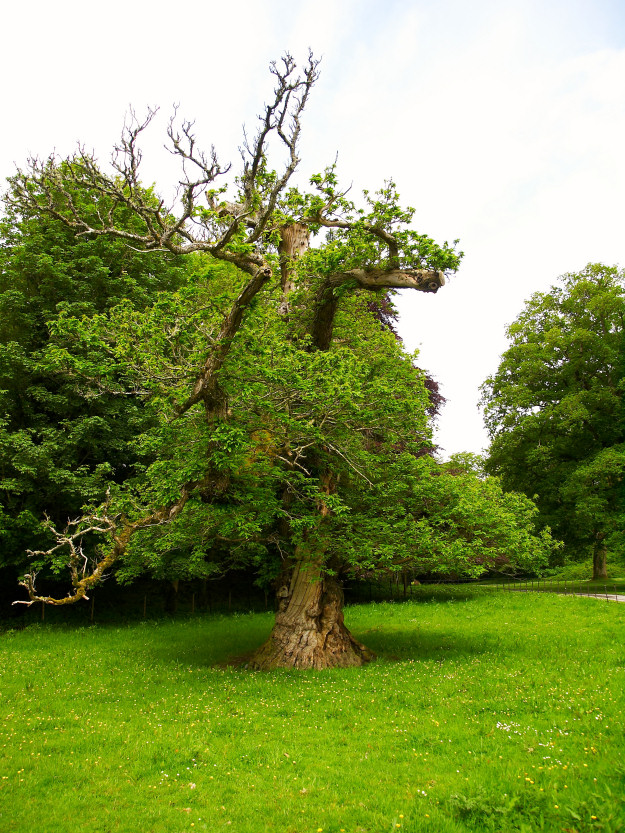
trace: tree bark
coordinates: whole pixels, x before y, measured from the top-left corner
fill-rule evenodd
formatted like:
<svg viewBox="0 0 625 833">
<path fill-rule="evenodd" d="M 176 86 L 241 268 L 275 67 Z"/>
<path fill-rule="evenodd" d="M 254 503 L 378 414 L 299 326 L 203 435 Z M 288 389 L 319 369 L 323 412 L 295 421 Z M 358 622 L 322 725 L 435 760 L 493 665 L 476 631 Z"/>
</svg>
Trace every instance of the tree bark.
<svg viewBox="0 0 625 833">
<path fill-rule="evenodd" d="M 343 594 L 339 582 L 333 577 L 322 574 L 319 562 L 301 560 L 297 562 L 291 573 L 289 582 L 282 585 L 278 591 L 278 608 L 273 629 L 267 642 L 255 652 L 248 667 L 258 670 L 270 670 L 278 668 L 313 669 L 359 666 L 374 658 L 374 654 L 354 638 L 345 626 L 342 612 Z"/>
<path fill-rule="evenodd" d="M 385 268 L 368 268 L 366 269 L 354 269 L 328 277 L 320 287 L 316 300 L 311 332 L 313 343 L 318 350 L 327 350 L 331 346 L 335 315 L 338 307 L 340 295 L 338 291 L 342 285 L 352 282 L 362 289 L 373 291 L 386 288 L 410 288 L 429 293 L 434 293 L 445 284 L 445 277 L 443 272 L 430 270 Z"/>
<path fill-rule="evenodd" d="M 599 534 L 596 537 L 593 553 L 593 580 L 600 579 L 607 579 L 607 553 L 605 544 L 603 539 L 603 535 Z"/>
<path fill-rule="evenodd" d="M 309 249 L 310 230 L 304 225 L 300 223 L 292 223 L 281 228 L 280 233 L 279 253 L 280 259 L 282 302 L 280 308 L 280 314 L 287 315 L 289 310 L 288 305 L 288 299 L 290 294 L 295 287 L 295 262 Z"/>
</svg>

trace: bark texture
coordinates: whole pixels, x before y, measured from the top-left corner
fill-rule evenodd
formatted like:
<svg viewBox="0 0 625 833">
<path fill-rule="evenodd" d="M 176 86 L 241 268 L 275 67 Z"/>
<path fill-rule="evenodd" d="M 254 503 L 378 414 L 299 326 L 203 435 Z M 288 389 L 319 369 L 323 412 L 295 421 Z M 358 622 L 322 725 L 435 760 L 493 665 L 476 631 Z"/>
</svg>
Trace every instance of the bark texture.
<svg viewBox="0 0 625 833">
<path fill-rule="evenodd" d="M 283 299 L 280 309 L 281 314 L 288 314 L 288 298 L 291 292 L 295 287 L 294 269 L 296 261 L 309 249 L 310 229 L 301 223 L 292 223 L 282 227 L 280 234 L 279 254 L 280 258 L 281 284 Z"/>
<path fill-rule="evenodd" d="M 362 289 L 372 291 L 387 288 L 410 288 L 429 293 L 436 293 L 445 283 L 444 273 L 439 271 L 414 269 L 398 269 L 368 268 L 366 269 L 354 269 L 328 277 L 321 286 L 316 299 L 311 334 L 313 343 L 319 350 L 327 350 L 331 346 L 335 315 L 337 311 L 340 297 L 340 288 L 347 283 L 353 283 Z"/>
<path fill-rule="evenodd" d="M 344 624 L 342 609 L 343 595 L 340 585 L 333 577 L 320 575 L 319 564 L 301 561 L 293 568 L 289 584 L 284 584 L 278 591 L 278 609 L 272 633 L 266 643 L 255 652 L 250 662 L 250 668 L 258 670 L 270 670 L 278 668 L 319 669 L 338 667 L 360 666 L 374 658 L 374 654 L 352 636 Z"/>
<path fill-rule="evenodd" d="M 603 536 L 597 536 L 593 553 L 593 579 L 607 579 L 607 552 L 606 547 L 603 541 Z"/>
</svg>

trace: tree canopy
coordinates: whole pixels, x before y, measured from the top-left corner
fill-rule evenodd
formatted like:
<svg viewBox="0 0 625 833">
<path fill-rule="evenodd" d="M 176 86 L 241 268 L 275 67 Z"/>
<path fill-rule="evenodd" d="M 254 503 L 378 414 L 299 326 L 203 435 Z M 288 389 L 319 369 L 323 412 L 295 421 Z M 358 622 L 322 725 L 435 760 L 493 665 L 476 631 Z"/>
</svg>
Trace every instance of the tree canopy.
<svg viewBox="0 0 625 833">
<path fill-rule="evenodd" d="M 507 329 L 510 342 L 497 371 L 483 386 L 484 413 L 492 441 L 486 469 L 501 476 L 504 488 L 522 491 L 537 501 L 542 525 L 549 525 L 573 557 L 581 557 L 593 552 L 595 577 L 605 576 L 607 552 L 623 546 L 624 516 L 623 474 L 625 470 L 625 440 L 623 400 L 625 389 L 625 272 L 616 268 L 591 263 L 583 271 L 563 275 L 549 292 L 534 294 L 517 320 Z"/>
<path fill-rule="evenodd" d="M 141 401 L 147 421 L 128 441 L 135 466 L 123 483 L 110 482 L 106 501 L 92 504 L 62 531 L 51 524 L 52 543 L 32 552 L 33 568 L 23 581 L 31 600 L 63 605 L 82 599 L 116 564 L 123 579 L 145 570 L 173 577 L 206 575 L 243 563 L 254 563 L 262 579 L 276 583 L 278 606 L 273 634 L 251 661 L 254 668 L 358 665 L 371 655 L 344 627 L 340 576 L 406 567 L 477 575 L 490 566 L 526 567 L 543 562 L 551 548 L 550 536 L 534 534 L 534 506 L 522 495 L 504 495 L 497 480 L 439 465 L 430 455 L 432 401 L 426 377 L 370 305 L 392 288 L 410 288 L 434 294 L 460 263 L 461 253 L 410 228 L 414 210 L 402 208 L 393 181 L 355 201 L 340 189 L 334 165 L 310 179 L 310 191 L 292 186 L 303 111 L 318 71 L 312 56 L 300 74 L 289 55 L 280 64 L 271 65 L 276 85 L 253 142 L 245 139 L 240 175 L 228 181 L 230 167 L 199 151 L 190 122 L 170 123 L 168 136 L 183 169 L 178 206 L 168 207 L 140 185 L 138 140 L 151 118 L 126 128 L 109 175 L 82 149 L 71 160 L 35 160 L 14 178 L 8 200 L 14 211 L 52 218 L 86 240 L 117 239 L 144 253 L 162 252 L 185 257 L 187 280 L 179 289 L 160 292 L 146 308 L 127 300 L 82 318 L 62 309 L 54 321 L 47 361 L 68 378 L 85 381 L 114 397 L 130 393 Z M 63 599 L 38 595 L 36 568 L 45 562 L 71 571 L 72 591 Z M 268 161 L 276 143 L 287 156 L 282 168 L 274 171 Z M 97 204 L 82 205 L 81 193 L 97 193 Z M 120 222 L 129 213 L 133 225 Z"/>
<path fill-rule="evenodd" d="M 144 415 L 140 397 L 104 391 L 95 376 L 88 380 L 68 373 L 53 360 L 55 337 L 51 332 L 59 318 L 81 320 L 102 314 L 123 300 L 128 308 L 140 309 L 152 303 L 156 293 L 182 285 L 184 270 L 181 257 L 134 251 L 118 239 L 79 237 L 59 219 L 10 206 L 14 183 L 9 183 L 6 212 L 0 223 L 0 505 L 0 565 L 23 562 L 25 550 L 45 541 L 40 524 L 44 511 L 59 525 L 80 514 L 83 504 L 103 500 L 109 480 L 121 482 L 132 467 L 127 441 L 140 429 Z M 72 193 L 82 206 L 93 210 L 99 196 L 83 188 Z M 119 219 L 126 228 L 132 228 L 133 219 L 128 211 Z"/>
</svg>

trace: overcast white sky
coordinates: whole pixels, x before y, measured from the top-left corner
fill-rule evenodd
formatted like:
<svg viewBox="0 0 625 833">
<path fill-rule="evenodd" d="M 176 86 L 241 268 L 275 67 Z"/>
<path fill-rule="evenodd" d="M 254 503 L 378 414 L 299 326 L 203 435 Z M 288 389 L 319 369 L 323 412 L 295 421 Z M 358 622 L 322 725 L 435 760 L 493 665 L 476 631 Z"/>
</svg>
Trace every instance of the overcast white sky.
<svg viewBox="0 0 625 833">
<path fill-rule="evenodd" d="M 71 153 L 79 139 L 106 161 L 130 104 L 140 113 L 149 105 L 162 105 L 163 119 L 148 143 L 144 181 L 158 180 L 167 195 L 176 176 L 160 146 L 165 118 L 176 101 L 182 114 L 195 119 L 197 134 L 205 148 L 214 143 L 222 160 L 237 161 L 242 122 L 251 126 L 271 87 L 266 66 L 286 50 L 304 60 L 308 46 L 323 57 L 321 77 L 304 120 L 302 173 L 319 171 L 338 154 L 340 179 L 355 189 L 379 187 L 389 176 L 396 180 L 404 203 L 417 207 L 415 228 L 440 240 L 460 238 L 466 257 L 456 278 L 435 296 L 406 292 L 400 301 L 401 331 L 408 348 L 421 348 L 421 365 L 437 377 L 448 400 L 437 437 L 445 452 L 480 451 L 487 443 L 477 405 L 479 384 L 495 369 L 506 344 L 504 331 L 533 291 L 546 290 L 563 272 L 580 270 L 588 261 L 625 265 L 625 3 L 621 0 L 269 0 L 188 0 L 180 4 L 158 0 L 114 0 L 101 4 L 70 0 L 27 0 L 4 9 L 0 49 L 4 126 L 0 136 L 0 178 L 8 177 L 30 154 Z"/>
</svg>

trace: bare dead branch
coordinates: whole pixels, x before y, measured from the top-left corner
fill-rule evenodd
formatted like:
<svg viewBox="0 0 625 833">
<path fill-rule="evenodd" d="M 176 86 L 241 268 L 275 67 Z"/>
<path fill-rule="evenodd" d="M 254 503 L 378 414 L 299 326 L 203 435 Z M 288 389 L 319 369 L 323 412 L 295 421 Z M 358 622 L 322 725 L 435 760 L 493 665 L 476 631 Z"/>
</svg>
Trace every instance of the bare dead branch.
<svg viewBox="0 0 625 833">
<path fill-rule="evenodd" d="M 266 230 L 276 205 L 279 196 L 284 190 L 299 162 L 297 148 L 301 130 L 301 115 L 307 103 L 311 89 L 318 78 L 318 62 L 309 51 L 308 62 L 302 77 L 292 77 L 296 65 L 288 52 L 282 60 L 283 66 L 282 71 L 275 62 L 270 68 L 278 81 L 275 91 L 275 101 L 266 107 L 265 116 L 261 117 L 262 125 L 252 149 L 245 145 L 249 159 L 244 158 L 243 193 L 246 210 L 252 207 L 254 189 L 266 151 L 266 141 L 270 131 L 275 130 L 288 151 L 288 162 L 281 176 L 277 178 L 269 192 L 262 208 L 259 212 L 255 228 L 249 238 L 250 243 L 256 242 Z M 288 129 L 284 126 L 288 120 Z"/>
<path fill-rule="evenodd" d="M 46 214 L 66 224 L 78 235 L 118 237 L 139 250 L 150 251 L 166 250 L 178 254 L 204 251 L 233 264 L 253 276 L 268 264 L 256 245 L 267 231 L 279 197 L 298 164 L 297 147 L 301 129 L 300 118 L 318 74 L 318 63 L 309 52 L 308 61 L 300 75 L 291 55 L 287 54 L 270 68 L 275 80 L 274 98 L 265 107 L 258 133 L 251 145 L 244 139 L 244 164 L 240 183 L 242 202 L 219 204 L 214 195 L 224 189 L 215 189 L 216 180 L 232 168 L 220 164 L 214 148 L 207 154 L 198 148 L 192 122 L 185 120 L 177 127 L 177 106 L 167 128 L 169 151 L 180 159 L 183 172 L 178 185 L 179 210 L 175 217 L 172 209 L 166 209 L 163 202 L 145 191 L 140 184 L 141 151 L 139 143 L 142 134 L 153 122 L 157 109 L 152 107 L 141 120 L 131 108 L 112 157 L 113 177 L 101 171 L 93 155 L 81 146 L 73 157 L 64 162 L 51 155 L 47 160 L 29 159 L 27 172 L 18 171 L 10 201 L 19 208 Z M 274 132 L 287 151 L 287 160 L 282 174 L 266 176 L 266 161 L 269 139 Z M 144 229 L 132 230 L 120 224 L 120 209 L 127 209 L 142 221 Z M 78 205 L 74 194 L 87 192 L 96 195 L 95 206 Z M 246 245 L 234 251 L 231 245 L 242 230 L 247 234 Z M 200 197 L 207 195 L 208 209 L 200 207 Z"/>
<path fill-rule="evenodd" d="M 130 521 L 120 515 L 109 515 L 110 503 L 108 497 L 100 515 L 89 514 L 69 523 L 63 532 L 59 532 L 50 521 L 46 524 L 56 539 L 56 544 L 46 551 L 28 551 L 29 556 L 50 557 L 60 549 L 68 548 L 68 562 L 73 590 L 66 596 L 61 598 L 39 595 L 36 590 L 36 570 L 26 574 L 19 584 L 27 590 L 30 599 L 14 601 L 13 604 L 24 604 L 28 606 L 38 602 L 55 606 L 73 604 L 83 599 L 87 600 L 89 590 L 104 580 L 106 573 L 124 554 L 134 533 L 151 527 L 171 523 L 182 511 L 192 493 L 198 488 L 207 485 L 199 480 L 185 484 L 181 489 L 179 497 L 174 501 L 134 521 Z M 95 558 L 89 571 L 89 561 L 83 552 L 83 538 L 90 534 L 98 534 L 104 538 L 100 556 Z"/>
</svg>

